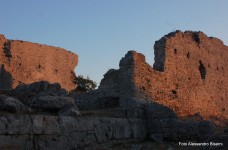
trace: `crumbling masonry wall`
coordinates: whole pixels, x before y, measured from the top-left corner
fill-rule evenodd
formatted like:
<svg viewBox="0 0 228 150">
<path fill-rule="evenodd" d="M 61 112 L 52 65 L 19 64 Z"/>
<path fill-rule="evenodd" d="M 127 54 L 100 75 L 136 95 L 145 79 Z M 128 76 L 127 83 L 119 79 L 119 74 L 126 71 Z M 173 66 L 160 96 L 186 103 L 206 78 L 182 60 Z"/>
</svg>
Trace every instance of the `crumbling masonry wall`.
<svg viewBox="0 0 228 150">
<path fill-rule="evenodd" d="M 73 83 L 73 79 L 75 76 L 74 69 L 78 62 L 78 56 L 75 54 L 60 48 L 49 46 L 33 43 L 22 41 L 18 41 L 8 40 L 2 35 L 0 35 L 0 89 L 5 89 L 14 88 L 20 83 L 30 83 L 44 80 L 54 84 L 56 82 L 61 84 L 61 86 L 69 91 L 76 87 L 75 83 Z"/>
<path fill-rule="evenodd" d="M 145 62 L 145 57 L 141 54 L 130 50 L 120 62 L 120 70 L 111 70 L 104 75 L 104 78 L 101 82 L 99 89 L 118 89 L 123 97 L 134 97 L 151 101 L 155 101 L 170 108 L 177 113 L 179 117 L 186 117 L 200 114 L 204 119 L 211 120 L 221 126 L 228 125 L 228 112 L 227 108 L 228 104 L 228 81 L 228 47 L 224 45 L 221 40 L 214 38 L 208 37 L 201 32 L 184 32 L 176 31 L 165 36 L 155 42 L 155 62 L 153 68 Z"/>
</svg>

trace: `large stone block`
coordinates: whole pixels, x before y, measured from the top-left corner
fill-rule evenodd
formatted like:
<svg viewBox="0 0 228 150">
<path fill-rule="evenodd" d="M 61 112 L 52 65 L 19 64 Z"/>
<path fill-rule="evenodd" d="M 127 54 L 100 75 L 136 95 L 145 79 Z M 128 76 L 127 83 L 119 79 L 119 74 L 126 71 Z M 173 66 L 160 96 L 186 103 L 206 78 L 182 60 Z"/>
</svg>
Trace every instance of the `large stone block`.
<svg viewBox="0 0 228 150">
<path fill-rule="evenodd" d="M 4 95 L 0 95 L 0 111 L 3 111 L 13 113 L 24 112 L 28 112 L 31 110 L 27 107 L 20 101 L 16 98 L 11 97 Z"/>
</svg>

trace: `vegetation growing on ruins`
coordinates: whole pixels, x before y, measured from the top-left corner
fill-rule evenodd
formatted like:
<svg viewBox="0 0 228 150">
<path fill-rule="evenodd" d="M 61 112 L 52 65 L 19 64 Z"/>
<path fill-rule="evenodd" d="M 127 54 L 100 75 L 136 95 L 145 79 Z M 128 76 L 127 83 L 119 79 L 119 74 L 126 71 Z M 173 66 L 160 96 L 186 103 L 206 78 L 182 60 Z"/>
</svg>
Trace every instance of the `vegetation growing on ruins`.
<svg viewBox="0 0 228 150">
<path fill-rule="evenodd" d="M 80 75 L 76 77 L 75 77 L 74 81 L 77 85 L 77 86 L 76 90 L 79 91 L 84 92 L 88 92 L 95 89 L 97 85 L 95 81 L 91 80 L 88 76 L 86 77 L 82 76 L 84 75 Z"/>
</svg>

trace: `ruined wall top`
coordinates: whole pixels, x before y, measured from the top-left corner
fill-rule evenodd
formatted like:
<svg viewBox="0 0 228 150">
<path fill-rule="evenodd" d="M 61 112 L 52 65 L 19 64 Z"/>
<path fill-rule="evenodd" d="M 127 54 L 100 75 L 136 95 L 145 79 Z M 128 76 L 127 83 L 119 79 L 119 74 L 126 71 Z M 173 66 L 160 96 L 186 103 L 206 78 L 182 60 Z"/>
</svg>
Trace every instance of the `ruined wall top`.
<svg viewBox="0 0 228 150">
<path fill-rule="evenodd" d="M 134 66 L 138 64 L 134 62 L 145 62 L 145 56 L 143 54 L 139 53 L 138 53 L 134 50 L 130 50 L 132 51 L 128 51 L 126 55 L 120 60 L 119 67 L 122 68 L 128 67 L 130 66 Z"/>
<path fill-rule="evenodd" d="M 18 84 L 23 83 L 30 83 L 39 81 L 43 80 L 48 81 L 51 83 L 56 83 L 54 82 L 60 83 L 62 87 L 68 90 L 72 90 L 77 86 L 73 83 L 73 79 L 75 76 L 74 70 L 77 65 L 78 61 L 78 56 L 71 52 L 61 48 L 39 44 L 24 41 L 12 40 L 8 40 L 2 35 L 0 35 L 0 89 L 15 88 Z"/>
<path fill-rule="evenodd" d="M 175 44 L 179 43 L 179 45 L 182 45 L 189 46 L 193 49 L 201 49 L 205 46 L 204 45 L 210 46 L 208 45 L 214 45 L 218 47 L 224 47 L 224 46 L 223 42 L 219 39 L 213 37 L 209 37 L 202 32 L 199 31 L 199 32 L 188 31 L 182 32 L 178 30 L 174 32 L 172 32 L 164 36 L 159 40 L 155 42 L 154 49 L 154 53 L 155 57 L 154 58 L 155 62 L 153 66 L 154 69 L 158 71 L 164 71 L 165 67 L 166 52 L 168 48 L 173 46 Z M 177 53 L 177 49 L 173 51 L 175 52 L 173 53 Z"/>
<path fill-rule="evenodd" d="M 216 38 L 207 37 L 204 33 L 200 32 L 185 31 L 187 32 L 176 31 L 165 36 L 155 42 L 155 62 L 153 68 L 145 62 L 145 59 L 143 55 L 134 51 L 129 51 L 120 62 L 120 69 L 116 70 L 105 76 L 98 89 L 106 89 L 110 87 L 120 90 L 122 92 L 122 96 L 130 97 L 134 97 L 145 100 L 157 102 L 170 108 L 174 111 L 181 117 L 191 116 L 199 113 L 205 119 L 210 119 L 221 124 L 225 124 L 228 125 L 228 110 L 226 109 L 228 106 L 228 77 L 228 47 L 224 45 L 222 41 Z"/>
</svg>

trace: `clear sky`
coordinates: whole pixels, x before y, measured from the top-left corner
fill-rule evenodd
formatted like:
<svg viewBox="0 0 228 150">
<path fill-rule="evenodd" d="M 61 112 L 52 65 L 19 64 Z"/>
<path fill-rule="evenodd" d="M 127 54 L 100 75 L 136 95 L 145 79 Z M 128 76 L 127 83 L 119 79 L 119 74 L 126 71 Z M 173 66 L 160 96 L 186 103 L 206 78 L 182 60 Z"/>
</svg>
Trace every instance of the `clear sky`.
<svg viewBox="0 0 228 150">
<path fill-rule="evenodd" d="M 228 0 L 35 0 L 1 0 L 0 7 L 0 34 L 4 34 L 9 39 L 15 39 L 50 45 L 64 48 L 78 54 L 79 56 L 79 63 L 76 69 L 77 75 L 81 74 L 89 77 L 99 83 L 105 73 L 112 68 L 118 68 L 119 60 L 126 54 L 128 50 L 137 50 L 145 55 L 148 63 L 152 65 L 154 57 L 153 46 L 155 41 L 160 39 L 164 35 L 175 30 L 184 30 L 202 31 L 209 36 L 213 36 L 222 39 L 227 46 L 228 44 Z"/>
</svg>

